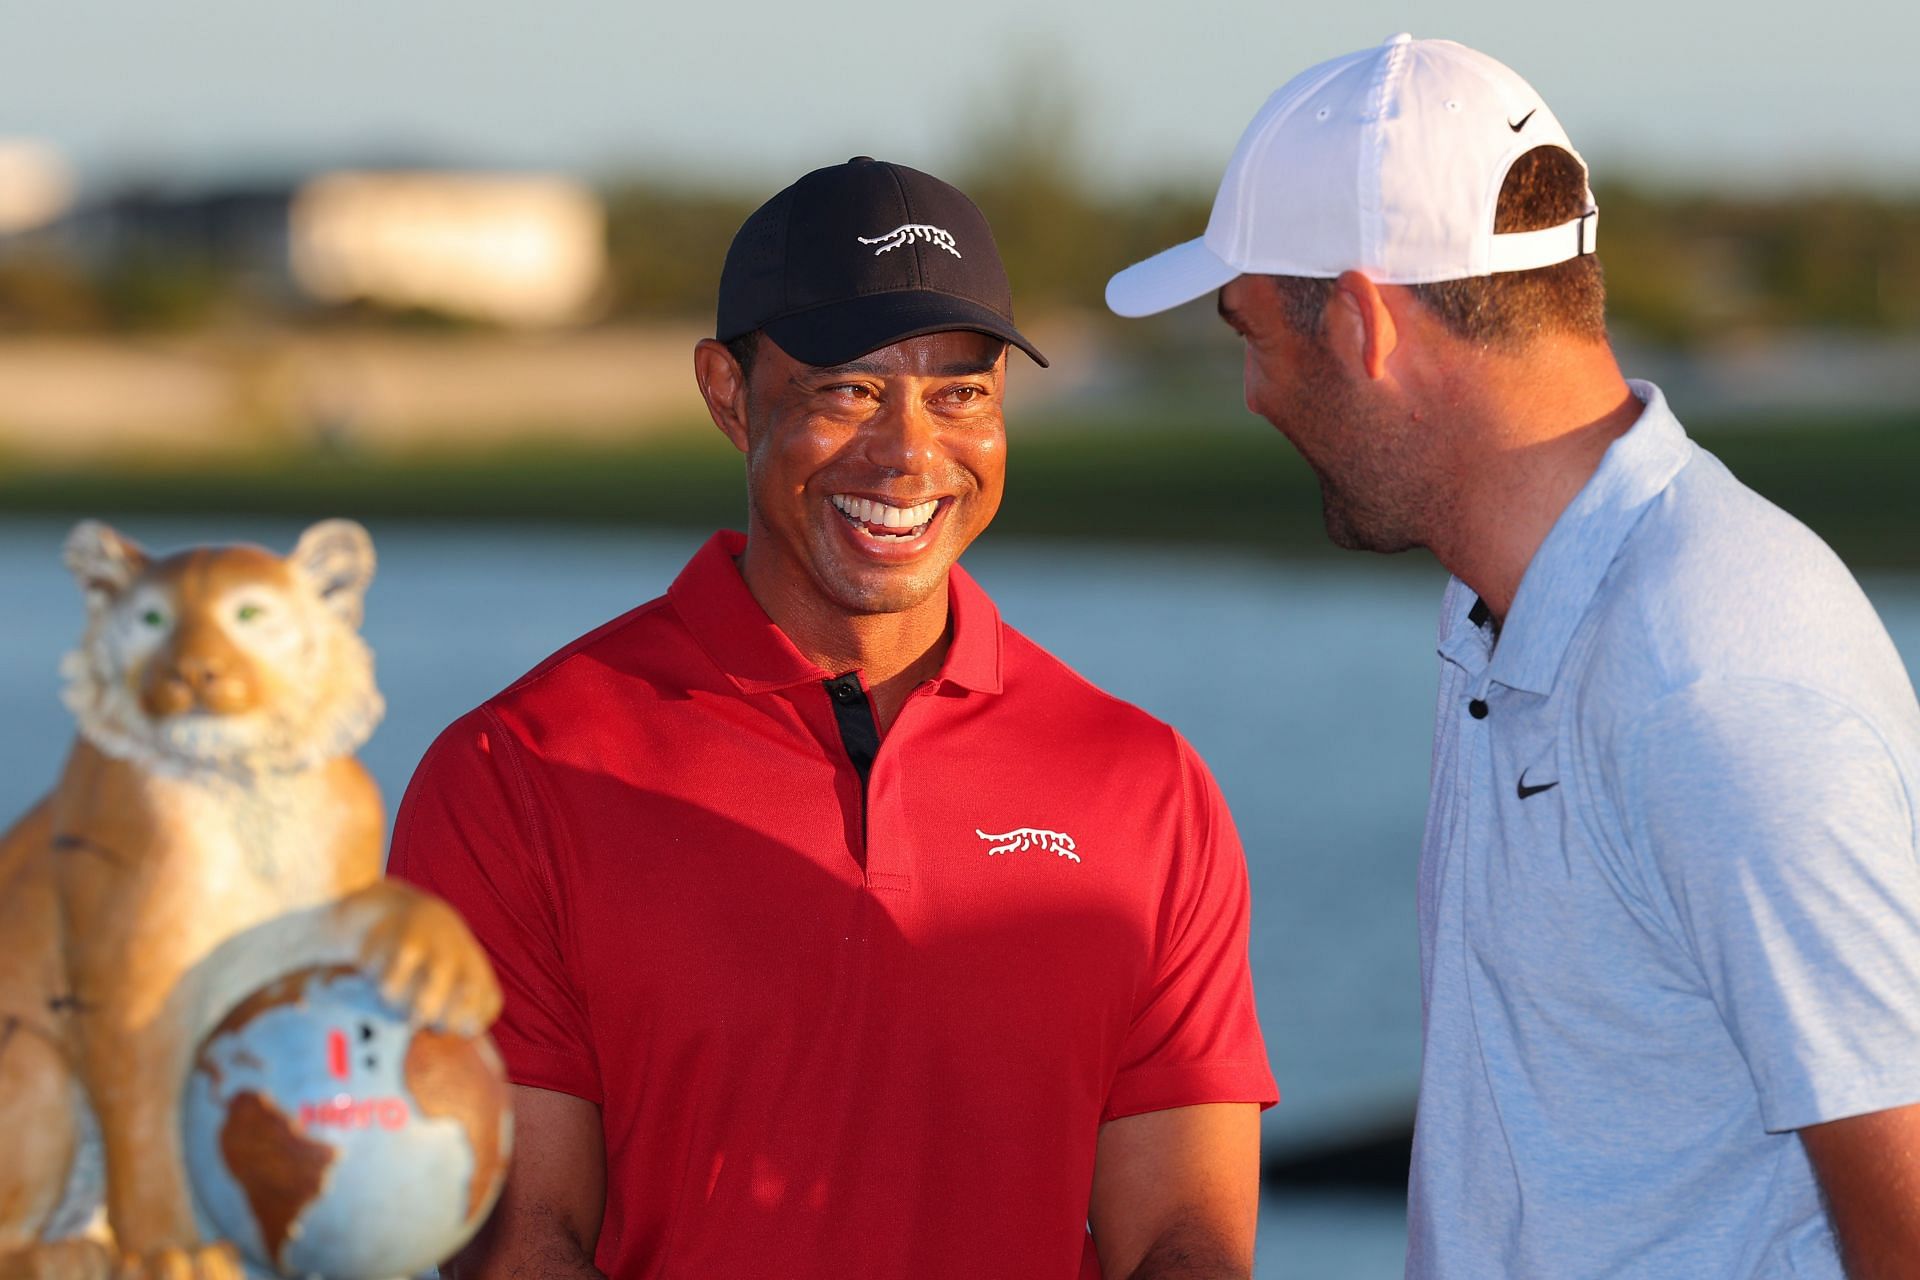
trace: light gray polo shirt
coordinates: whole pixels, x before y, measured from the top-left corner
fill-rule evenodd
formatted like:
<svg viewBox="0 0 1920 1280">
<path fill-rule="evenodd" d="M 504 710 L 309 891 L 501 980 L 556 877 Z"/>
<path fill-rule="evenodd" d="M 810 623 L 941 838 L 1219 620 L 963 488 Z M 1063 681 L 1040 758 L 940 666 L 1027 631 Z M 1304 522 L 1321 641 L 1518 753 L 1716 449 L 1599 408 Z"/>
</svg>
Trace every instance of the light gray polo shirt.
<svg viewBox="0 0 1920 1280">
<path fill-rule="evenodd" d="M 1920 708 L 1896 650 L 1849 572 L 1821 541 L 1690 442 L 1654 386 L 1632 384 L 1646 407 L 1559 519 L 1530 564 L 1498 639 L 1472 591 L 1456 579 L 1444 597 L 1434 762 L 1419 888 L 1425 1048 L 1410 1200 L 1409 1276 L 1487 1280 L 1494 1277 L 1841 1277 L 1842 1270 L 1797 1127 L 1920 1101 L 1920 839 L 1916 833 Z"/>
</svg>

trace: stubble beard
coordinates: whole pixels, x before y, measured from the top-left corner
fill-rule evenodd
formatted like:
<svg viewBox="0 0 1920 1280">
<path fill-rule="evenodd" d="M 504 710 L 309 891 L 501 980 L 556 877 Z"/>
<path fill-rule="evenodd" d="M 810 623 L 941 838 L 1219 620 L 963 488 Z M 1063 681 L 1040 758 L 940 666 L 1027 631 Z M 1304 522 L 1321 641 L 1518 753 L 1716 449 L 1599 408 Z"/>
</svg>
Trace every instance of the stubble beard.
<svg viewBox="0 0 1920 1280">
<path fill-rule="evenodd" d="M 905 613 L 917 607 L 946 586 L 948 567 L 916 567 L 881 572 L 871 571 L 859 574 L 815 573 L 815 580 L 823 595 L 847 615 L 862 616 Z"/>
<path fill-rule="evenodd" d="M 1419 425 L 1387 420 L 1363 400 L 1323 350 L 1299 393 L 1298 417 L 1316 423 L 1316 439 L 1338 439 L 1328 458 L 1319 459 L 1300 451 L 1318 480 L 1322 504 L 1323 525 L 1330 541 L 1342 549 L 1394 554 L 1423 545 L 1421 488 L 1415 475 L 1420 452 L 1407 437 Z"/>
<path fill-rule="evenodd" d="M 855 617 L 907 613 L 925 604 L 928 599 L 947 590 L 950 571 L 960 553 L 948 554 L 956 530 L 950 525 L 943 527 L 942 538 L 914 563 L 886 566 L 851 561 L 839 543 L 839 530 L 830 522 L 842 519 L 836 512 L 826 511 L 819 526 L 809 530 L 810 555 L 804 567 L 820 597 L 842 613 Z M 941 514 L 942 521 L 958 519 L 963 512 L 953 508 Z"/>
<path fill-rule="evenodd" d="M 1342 549 L 1393 555 L 1423 544 L 1411 530 L 1403 512 L 1392 506 L 1360 501 L 1343 482 L 1337 482 L 1324 471 L 1318 473 L 1322 502 L 1323 524 L 1329 540 Z"/>
</svg>

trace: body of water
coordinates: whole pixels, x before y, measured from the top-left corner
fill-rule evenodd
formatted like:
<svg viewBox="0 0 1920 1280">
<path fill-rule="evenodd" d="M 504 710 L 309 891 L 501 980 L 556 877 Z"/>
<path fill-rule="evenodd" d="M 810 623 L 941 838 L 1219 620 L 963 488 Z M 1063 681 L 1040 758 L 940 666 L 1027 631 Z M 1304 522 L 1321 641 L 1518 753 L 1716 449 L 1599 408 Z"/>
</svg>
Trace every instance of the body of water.
<svg viewBox="0 0 1920 1280">
<path fill-rule="evenodd" d="M 1218 550 L 1153 550 L 1001 543 L 989 538 L 965 561 L 1010 621 L 1100 685 L 1178 726 L 1211 765 L 1233 809 L 1247 850 L 1254 897 L 1251 954 L 1267 1044 L 1284 1101 L 1265 1116 L 1268 1155 L 1303 1151 L 1403 1122 L 1412 1109 L 1419 1057 L 1414 882 L 1426 787 L 1435 678 L 1435 613 L 1444 577 L 1424 556 L 1288 565 Z M 443 726 L 571 638 L 663 590 L 705 535 L 405 526 L 372 528 L 381 559 L 365 621 L 390 713 L 362 756 L 393 804 L 427 744 Z M 73 729 L 58 696 L 57 661 L 81 634 L 80 592 L 59 561 L 65 524 L 0 523 L 0 822 L 19 814 L 53 782 Z M 1397 1276 L 1405 1226 L 1395 1197 L 1272 1193 L 1264 1209 L 1260 1276 Z M 253 540 L 284 552 L 300 533 L 295 523 L 137 521 L 121 528 L 155 550 L 203 540 Z M 1865 583 L 1910 663 L 1920 657 L 1920 578 L 1875 577 Z"/>
</svg>

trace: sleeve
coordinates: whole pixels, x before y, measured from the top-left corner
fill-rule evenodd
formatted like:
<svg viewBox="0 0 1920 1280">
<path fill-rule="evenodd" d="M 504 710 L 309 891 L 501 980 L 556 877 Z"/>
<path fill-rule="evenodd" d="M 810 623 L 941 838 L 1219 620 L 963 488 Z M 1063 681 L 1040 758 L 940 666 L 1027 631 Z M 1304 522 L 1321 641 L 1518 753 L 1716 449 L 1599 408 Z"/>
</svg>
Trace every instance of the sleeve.
<svg viewBox="0 0 1920 1280">
<path fill-rule="evenodd" d="M 1153 969 L 1124 1041 L 1102 1120 L 1200 1103 L 1247 1102 L 1267 1107 L 1279 1100 L 1256 1013 L 1248 955 L 1250 899 L 1244 854 L 1227 806 L 1208 770 L 1190 746 L 1175 733 L 1181 802 L 1172 859 L 1157 917 L 1158 936 Z"/>
<path fill-rule="evenodd" d="M 1665 904 L 1755 1082 L 1766 1128 L 1776 1132 L 1920 1101 L 1920 868 L 1910 794 L 1896 760 L 1875 728 L 1857 712 L 1819 693 L 1790 684 L 1758 680 L 1718 680 L 1698 683 L 1669 696 L 1635 727 L 1622 760 L 1621 793 L 1631 841 L 1652 870 L 1650 882 Z"/>
<path fill-rule="evenodd" d="M 600 1103 L 601 1087 L 583 998 L 568 963 L 562 900 L 556 890 L 550 846 L 535 813 L 520 747 L 498 718 L 484 706 L 450 726 L 430 748 L 410 781 L 397 816 L 387 873 L 444 898 L 465 918 L 490 958 L 503 991 L 503 1013 L 491 1030 L 513 1083 L 557 1090 Z"/>
</svg>

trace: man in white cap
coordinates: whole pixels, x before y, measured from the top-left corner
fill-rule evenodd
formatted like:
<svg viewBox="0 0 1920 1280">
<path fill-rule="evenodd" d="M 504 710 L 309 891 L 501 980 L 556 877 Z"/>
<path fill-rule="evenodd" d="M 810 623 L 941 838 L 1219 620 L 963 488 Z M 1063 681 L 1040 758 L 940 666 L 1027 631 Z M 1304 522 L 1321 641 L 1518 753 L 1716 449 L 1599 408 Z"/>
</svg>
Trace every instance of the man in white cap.
<svg viewBox="0 0 1920 1280">
<path fill-rule="evenodd" d="M 1328 534 L 1342 546 L 1386 552 L 1427 546 L 1454 575 L 1443 601 L 1435 755 L 1419 885 L 1425 1052 L 1411 1182 L 1410 1277 L 1920 1276 L 1920 709 L 1895 648 L 1847 570 L 1811 532 L 1743 486 L 1685 435 L 1657 387 L 1623 379 L 1607 343 L 1587 170 L 1540 96 L 1504 65 L 1458 44 L 1402 37 L 1307 70 L 1272 96 L 1240 140 L 1203 237 L 1115 275 L 1107 301 L 1121 315 L 1145 315 L 1217 291 L 1220 314 L 1244 338 L 1246 403 L 1286 435 L 1320 477 Z"/>
</svg>

